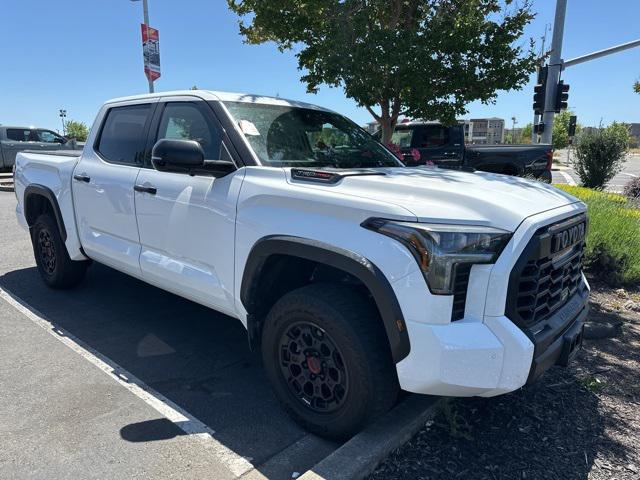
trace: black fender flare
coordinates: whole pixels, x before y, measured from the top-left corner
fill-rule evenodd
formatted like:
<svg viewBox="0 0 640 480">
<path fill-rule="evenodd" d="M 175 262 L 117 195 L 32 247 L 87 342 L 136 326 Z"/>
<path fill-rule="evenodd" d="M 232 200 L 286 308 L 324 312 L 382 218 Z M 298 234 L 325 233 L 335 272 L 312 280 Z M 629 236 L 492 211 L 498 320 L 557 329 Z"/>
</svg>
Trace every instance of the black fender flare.
<svg viewBox="0 0 640 480">
<path fill-rule="evenodd" d="M 25 189 L 23 206 L 24 204 L 24 213 L 25 219 L 29 219 L 28 204 L 28 200 L 30 196 L 35 195 L 41 196 L 47 199 L 51 205 L 58 228 L 63 241 L 66 241 L 67 237 L 67 233 L 65 227 L 64 222 L 57 199 L 53 191 L 49 188 L 40 184 L 30 184 Z"/>
<path fill-rule="evenodd" d="M 358 279 L 367 287 L 372 295 L 381 316 L 388 339 L 393 361 L 397 363 L 408 356 L 410 349 L 410 343 L 405 321 L 399 304 L 392 287 L 380 269 L 366 258 L 354 252 L 317 241 L 293 236 L 280 236 L 276 235 L 262 238 L 255 243 L 246 262 L 241 285 L 240 298 L 250 317 L 247 321 L 251 322 L 251 317 L 256 311 L 255 294 L 263 268 L 268 258 L 273 255 L 285 255 L 297 257 L 333 267 L 346 272 Z M 249 332 L 253 331 L 248 324 Z"/>
</svg>

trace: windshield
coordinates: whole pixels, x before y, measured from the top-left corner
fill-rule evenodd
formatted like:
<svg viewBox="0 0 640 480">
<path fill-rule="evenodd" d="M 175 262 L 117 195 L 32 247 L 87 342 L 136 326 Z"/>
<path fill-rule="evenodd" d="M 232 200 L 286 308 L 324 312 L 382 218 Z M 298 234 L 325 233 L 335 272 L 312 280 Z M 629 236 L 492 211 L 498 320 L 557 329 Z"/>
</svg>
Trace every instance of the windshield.
<svg viewBox="0 0 640 480">
<path fill-rule="evenodd" d="M 334 113 L 314 109 L 244 102 L 224 102 L 227 108 L 264 166 L 276 166 L 351 168 L 395 167 L 402 165 L 393 155 L 362 129 L 344 117 Z"/>
</svg>

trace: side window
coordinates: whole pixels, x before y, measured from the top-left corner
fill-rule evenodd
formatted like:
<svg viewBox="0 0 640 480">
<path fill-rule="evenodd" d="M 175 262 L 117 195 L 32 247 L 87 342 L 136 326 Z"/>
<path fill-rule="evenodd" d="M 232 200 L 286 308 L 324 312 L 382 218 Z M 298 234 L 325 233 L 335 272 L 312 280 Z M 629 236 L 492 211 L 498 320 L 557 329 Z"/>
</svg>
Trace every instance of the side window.
<svg viewBox="0 0 640 480">
<path fill-rule="evenodd" d="M 108 161 L 131 165 L 142 165 L 145 141 L 145 126 L 152 106 L 148 104 L 110 108 L 108 112 L 101 131 L 97 147 L 97 151 Z"/>
<path fill-rule="evenodd" d="M 30 133 L 31 133 L 30 129 L 20 129 L 10 128 L 6 130 L 7 139 L 13 141 L 21 142 L 25 142 L 30 141 Z"/>
<path fill-rule="evenodd" d="M 419 134 L 418 145 L 421 148 L 438 148 L 449 144 L 449 128 L 438 125 L 429 125 L 421 127 Z"/>
<path fill-rule="evenodd" d="M 205 159 L 212 160 L 217 160 L 221 158 L 221 135 L 218 129 L 211 119 L 205 112 L 202 107 L 193 102 L 173 102 L 166 104 L 160 122 L 158 131 L 157 140 L 164 139 L 183 139 L 194 140 L 200 143 L 205 153 Z"/>
<path fill-rule="evenodd" d="M 50 131 L 46 130 L 37 130 L 38 141 L 46 143 L 57 143 L 61 144 L 65 143 L 64 139 L 58 135 Z"/>
</svg>

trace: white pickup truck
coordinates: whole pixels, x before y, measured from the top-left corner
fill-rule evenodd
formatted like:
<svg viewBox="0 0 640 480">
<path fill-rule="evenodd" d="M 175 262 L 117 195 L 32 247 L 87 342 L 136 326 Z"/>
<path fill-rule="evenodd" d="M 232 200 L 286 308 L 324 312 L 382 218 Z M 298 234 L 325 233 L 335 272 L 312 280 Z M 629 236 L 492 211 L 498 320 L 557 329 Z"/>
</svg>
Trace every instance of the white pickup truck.
<svg viewBox="0 0 640 480">
<path fill-rule="evenodd" d="M 240 320 L 246 326 L 250 348 L 261 349 L 265 369 L 278 398 L 293 418 L 312 431 L 328 437 L 347 437 L 393 406 L 400 391 L 449 396 L 494 396 L 518 389 L 555 364 L 567 364 L 581 345 L 589 288 L 581 269 L 587 220 L 585 204 L 551 186 L 526 179 L 481 172 L 472 173 L 429 167 L 406 168 L 393 154 L 347 118 L 317 106 L 275 98 L 204 91 L 184 91 L 116 99 L 106 103 L 97 116 L 83 152 L 25 152 L 17 155 L 15 175 L 18 220 L 30 233 L 37 265 L 44 282 L 52 288 L 74 287 L 93 260 Z"/>
</svg>

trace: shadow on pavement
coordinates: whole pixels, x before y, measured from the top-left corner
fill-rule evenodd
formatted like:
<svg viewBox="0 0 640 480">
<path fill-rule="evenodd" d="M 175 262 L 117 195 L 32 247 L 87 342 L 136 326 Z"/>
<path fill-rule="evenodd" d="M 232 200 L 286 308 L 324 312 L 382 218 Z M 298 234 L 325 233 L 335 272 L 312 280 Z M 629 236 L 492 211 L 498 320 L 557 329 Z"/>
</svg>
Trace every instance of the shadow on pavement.
<svg viewBox="0 0 640 480">
<path fill-rule="evenodd" d="M 3 287 L 37 310 L 49 320 L 131 373 L 214 430 L 216 440 L 257 466 L 307 434 L 288 418 L 280 407 L 270 389 L 258 356 L 249 351 L 246 332 L 241 322 L 146 284 L 102 265 L 94 264 L 88 271 L 85 281 L 76 289 L 65 291 L 53 291 L 44 286 L 35 267 L 9 272 L 0 278 Z M 123 439 L 133 442 L 157 441 L 185 433 L 165 418 L 153 421 L 124 426 L 120 432 Z"/>
</svg>

